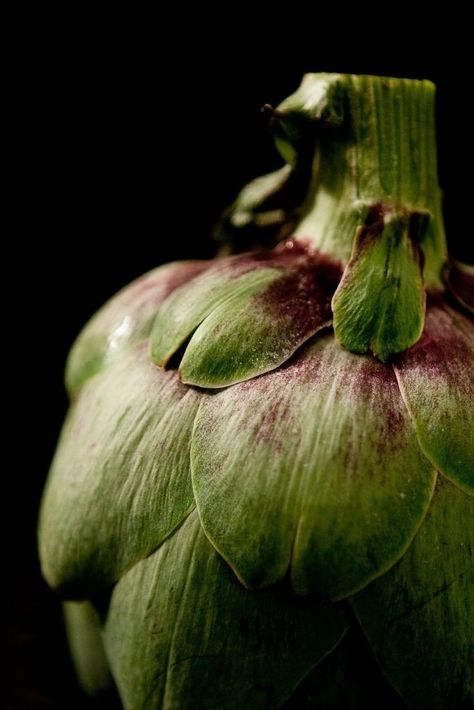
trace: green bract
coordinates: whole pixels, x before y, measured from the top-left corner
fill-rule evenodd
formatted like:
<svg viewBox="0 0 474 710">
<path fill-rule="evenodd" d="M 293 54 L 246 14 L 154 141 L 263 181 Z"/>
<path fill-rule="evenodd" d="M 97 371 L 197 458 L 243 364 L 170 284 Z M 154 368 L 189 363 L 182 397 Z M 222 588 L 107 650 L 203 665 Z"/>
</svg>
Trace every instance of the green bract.
<svg viewBox="0 0 474 710">
<path fill-rule="evenodd" d="M 66 600 L 67 629 L 78 672 L 87 693 L 101 692 L 111 672 L 126 708 L 180 710 L 367 707 L 454 708 L 474 703 L 474 343 L 472 270 L 458 264 L 448 269 L 436 168 L 432 85 L 428 82 L 319 74 L 306 76 L 299 90 L 270 114 L 276 144 L 289 165 L 245 188 L 220 222 L 219 235 L 235 252 L 259 240 L 266 247 L 205 262 L 174 263 L 154 270 L 112 298 L 86 326 L 70 353 L 66 377 L 72 403 L 51 470 L 40 514 L 40 551 L 44 577 Z"/>
</svg>

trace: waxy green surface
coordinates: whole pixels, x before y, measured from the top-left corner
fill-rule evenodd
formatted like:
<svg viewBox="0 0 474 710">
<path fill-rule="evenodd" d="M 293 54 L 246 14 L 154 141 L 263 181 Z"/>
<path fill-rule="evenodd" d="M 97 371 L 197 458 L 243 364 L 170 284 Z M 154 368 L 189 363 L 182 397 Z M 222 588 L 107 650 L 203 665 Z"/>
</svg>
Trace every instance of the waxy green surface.
<svg viewBox="0 0 474 710">
<path fill-rule="evenodd" d="M 266 586 L 284 577 L 290 567 L 292 586 L 300 594 L 314 592 L 337 599 L 351 594 L 388 569 L 405 552 L 424 517 L 431 498 L 436 473 L 430 462 L 422 455 L 392 369 L 372 359 L 359 357 L 343 350 L 330 335 L 317 337 L 303 352 L 279 370 L 205 398 L 200 405 L 194 430 L 191 454 L 194 495 L 205 532 L 244 583 L 251 588 Z"/>
<path fill-rule="evenodd" d="M 151 357 L 156 365 L 165 366 L 173 355 L 193 333 L 198 326 L 216 309 L 226 303 L 227 299 L 249 299 L 269 286 L 281 274 L 277 269 L 260 265 L 254 258 L 240 257 L 233 257 L 219 261 L 205 272 L 171 294 L 158 311 L 151 335 Z"/>
<path fill-rule="evenodd" d="M 185 383 L 205 388 L 225 387 L 272 370 L 284 362 L 311 336 L 331 323 L 330 301 L 339 281 L 340 269 L 338 265 L 289 241 L 276 250 L 222 260 L 217 265 L 171 295 L 162 305 L 153 327 L 152 344 L 152 356 L 155 363 L 163 366 L 184 342 L 190 336 L 179 366 L 181 380 Z"/>
<path fill-rule="evenodd" d="M 137 279 L 116 294 L 95 314 L 82 330 L 69 353 L 65 376 L 66 387 L 71 396 L 75 395 L 84 382 L 99 372 L 124 350 L 148 338 L 159 305 L 174 289 L 208 267 L 210 262 L 202 261 L 183 261 L 163 265 Z"/>
<path fill-rule="evenodd" d="M 403 354 L 395 361 L 394 366 L 401 392 L 411 414 L 421 447 L 437 468 L 467 493 L 474 494 L 474 328 L 471 320 L 449 307 L 443 299 L 438 297 L 429 306 L 426 316 L 426 324 L 422 339 L 412 348 Z"/>
<path fill-rule="evenodd" d="M 105 643 L 109 659 L 125 706 L 137 710 L 162 707 L 171 710 L 239 708 L 264 709 L 281 705 L 311 668 L 337 645 L 348 626 L 341 606 L 325 606 L 313 599 L 301 600 L 282 587 L 251 593 L 245 590 L 205 537 L 197 515 L 194 511 L 173 535 L 152 555 L 138 564 L 120 580 L 113 591 L 105 625 Z"/>
<path fill-rule="evenodd" d="M 90 601 L 72 602 L 63 602 L 63 613 L 69 647 L 79 682 L 86 694 L 92 697 L 106 692 L 111 686 L 113 682 L 102 641 L 102 627 L 99 616 Z"/>
<path fill-rule="evenodd" d="M 464 701 L 463 707 L 470 707 L 474 700 L 474 500 L 445 479 L 440 476 L 429 512 L 413 543 L 400 562 L 387 573 L 353 598 L 353 606 L 386 676 L 402 696 L 409 707 L 419 709 L 430 708 L 444 710 Z"/>
<path fill-rule="evenodd" d="M 410 215 L 385 215 L 381 213 L 376 224 L 360 228 L 356 238 L 352 255 L 333 299 L 334 327 L 336 337 L 347 350 L 358 353 L 372 353 L 385 363 L 392 354 L 405 350 L 418 340 L 423 329 L 425 309 L 425 293 L 421 268 L 420 252 L 418 246 L 413 243 L 409 225 Z"/>
<path fill-rule="evenodd" d="M 191 432 L 200 397 L 198 392 L 181 384 L 175 372 L 161 372 L 150 361 L 144 344 L 124 353 L 85 386 L 70 411 L 53 464 L 40 515 L 40 544 L 44 574 L 50 585 L 74 597 L 87 596 L 117 580 L 123 572 L 154 549 L 176 526 L 194 505 L 190 479 L 189 458 Z"/>
<path fill-rule="evenodd" d="M 427 310 L 425 330 L 421 340 L 413 347 L 401 355 L 393 364 L 402 394 L 411 415 L 421 447 L 427 456 L 442 473 L 468 493 L 474 495 L 474 327 L 472 321 L 450 307 L 441 297 L 433 299 Z"/>
</svg>

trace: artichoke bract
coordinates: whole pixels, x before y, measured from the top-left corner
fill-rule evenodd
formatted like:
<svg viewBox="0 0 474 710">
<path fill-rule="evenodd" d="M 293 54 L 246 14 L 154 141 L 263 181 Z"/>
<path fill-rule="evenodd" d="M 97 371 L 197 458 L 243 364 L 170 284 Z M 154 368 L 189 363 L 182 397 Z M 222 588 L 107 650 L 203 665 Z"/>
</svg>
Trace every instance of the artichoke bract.
<svg viewBox="0 0 474 710">
<path fill-rule="evenodd" d="M 474 702 L 474 376 L 473 273 L 466 267 L 448 265 L 436 165 L 434 87 L 431 82 L 333 74 L 308 74 L 297 91 L 274 110 L 267 106 L 273 137 L 287 165 L 247 186 L 219 222 L 218 233 L 227 254 L 210 261 L 178 262 L 157 268 L 117 294 L 87 324 L 70 352 L 65 378 L 72 401 L 42 501 L 39 530 L 41 564 L 47 582 L 63 596 L 73 650 L 84 686 L 92 693 L 102 690 L 108 664 L 126 709 L 313 708 L 364 707 L 455 708 Z"/>
</svg>

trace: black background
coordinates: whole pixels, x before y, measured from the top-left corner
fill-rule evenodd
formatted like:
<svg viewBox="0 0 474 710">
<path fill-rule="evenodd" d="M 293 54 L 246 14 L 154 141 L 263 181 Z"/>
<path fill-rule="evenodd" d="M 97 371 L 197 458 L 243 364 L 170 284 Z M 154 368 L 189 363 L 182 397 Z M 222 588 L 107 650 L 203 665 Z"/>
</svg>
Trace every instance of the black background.
<svg viewBox="0 0 474 710">
<path fill-rule="evenodd" d="M 421 21 L 416 25 L 404 14 L 392 35 L 386 32 L 388 19 L 375 18 L 354 24 L 352 18 L 292 16 L 275 30 L 266 20 L 257 27 L 251 9 L 233 7 L 226 16 L 192 17 L 184 7 L 175 8 L 175 19 L 119 16 L 31 17 L 17 28 L 7 69 L 12 80 L 12 130 L 7 139 L 13 155 L 6 200 L 13 216 L 3 271 L 9 289 L 4 301 L 4 316 L 13 316 L 14 326 L 7 334 L 6 384 L 14 391 L 8 417 L 14 428 L 8 441 L 2 506 L 3 574 L 2 591 L 6 598 L 1 607 L 2 671 L 0 706 L 8 708 L 45 708 L 84 707 L 71 671 L 63 638 L 57 601 L 41 580 L 36 557 L 36 517 L 41 491 L 67 404 L 62 384 L 65 357 L 80 327 L 112 293 L 142 272 L 171 259 L 209 256 L 214 248 L 207 238 L 213 221 L 246 181 L 281 165 L 259 108 L 266 102 L 275 105 L 296 88 L 304 71 L 332 71 L 429 78 L 438 84 L 438 135 L 441 183 L 445 192 L 446 220 L 451 251 L 460 258 L 472 260 L 471 185 L 463 176 L 472 156 L 471 119 L 466 108 L 471 85 L 462 70 L 466 65 L 462 40 L 447 26 L 434 30 Z M 238 33 L 230 37 L 229 28 L 237 21 Z M 444 49 L 447 35 L 456 49 Z"/>
</svg>

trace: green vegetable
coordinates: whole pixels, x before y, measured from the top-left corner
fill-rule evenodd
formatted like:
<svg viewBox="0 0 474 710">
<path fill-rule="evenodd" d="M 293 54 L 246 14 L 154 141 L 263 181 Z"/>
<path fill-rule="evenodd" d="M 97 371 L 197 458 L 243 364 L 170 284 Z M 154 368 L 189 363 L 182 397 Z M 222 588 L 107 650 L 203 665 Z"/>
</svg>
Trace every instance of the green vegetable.
<svg viewBox="0 0 474 710">
<path fill-rule="evenodd" d="M 474 377 L 473 272 L 460 264 L 448 267 L 436 169 L 433 86 L 430 82 L 343 75 L 309 74 L 295 94 L 269 113 L 276 143 L 288 166 L 246 187 L 219 223 L 219 237 L 234 254 L 210 261 L 169 264 L 152 271 L 112 298 L 86 326 L 71 351 L 65 377 L 72 401 L 42 502 L 39 534 L 42 569 L 48 583 L 64 596 L 70 644 L 85 691 L 94 694 L 104 689 L 108 663 L 126 709 L 206 710 L 267 708 L 468 707 L 474 700 Z M 266 247 L 240 254 L 242 248 L 259 242 Z"/>
</svg>

